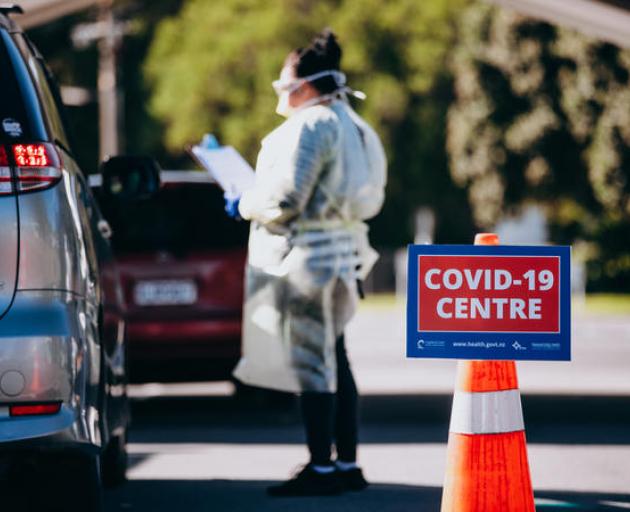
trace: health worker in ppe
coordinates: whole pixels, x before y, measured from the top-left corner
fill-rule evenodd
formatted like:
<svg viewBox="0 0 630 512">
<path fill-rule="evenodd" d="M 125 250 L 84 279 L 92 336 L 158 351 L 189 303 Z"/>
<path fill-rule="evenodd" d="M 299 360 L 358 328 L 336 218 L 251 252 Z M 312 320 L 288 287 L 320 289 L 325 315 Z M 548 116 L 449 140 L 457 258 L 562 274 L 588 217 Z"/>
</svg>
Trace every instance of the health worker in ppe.
<svg viewBox="0 0 630 512">
<path fill-rule="evenodd" d="M 382 145 L 374 130 L 351 109 L 346 94 L 356 94 L 347 87 L 344 74 L 340 72 L 341 49 L 334 34 L 327 30 L 316 36 L 309 46 L 291 52 L 286 59 L 279 79 L 272 84 L 279 97 L 277 112 L 288 119 L 265 138 L 257 161 L 255 186 L 236 200 L 227 200 L 226 209 L 230 213 L 251 221 L 244 310 L 243 355 L 233 375 L 244 384 L 299 393 L 311 461 L 295 477 L 267 491 L 274 496 L 322 495 L 362 489 L 368 485 L 356 463 L 358 420 L 357 388 L 346 355 L 343 330 L 355 312 L 358 295 L 357 282 L 367 275 L 378 256 L 368 243 L 366 220 L 376 215 L 382 207 L 386 178 L 386 160 Z"/>
</svg>

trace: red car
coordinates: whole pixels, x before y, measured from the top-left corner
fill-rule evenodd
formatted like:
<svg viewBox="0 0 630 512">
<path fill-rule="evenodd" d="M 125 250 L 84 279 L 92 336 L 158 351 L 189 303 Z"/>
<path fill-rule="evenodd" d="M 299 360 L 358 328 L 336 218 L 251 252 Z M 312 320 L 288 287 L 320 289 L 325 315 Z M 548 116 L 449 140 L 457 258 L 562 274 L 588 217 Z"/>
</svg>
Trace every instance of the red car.
<svg viewBox="0 0 630 512">
<path fill-rule="evenodd" d="M 116 205 L 101 201 L 101 207 L 113 230 L 112 242 L 121 275 L 126 305 L 129 373 L 133 382 L 165 381 L 228 380 L 240 356 L 242 307 L 248 224 L 230 219 L 225 213 L 222 191 L 201 171 L 161 171 L 162 186 L 156 193 L 142 200 Z M 98 187 L 98 178 L 91 182 Z"/>
</svg>

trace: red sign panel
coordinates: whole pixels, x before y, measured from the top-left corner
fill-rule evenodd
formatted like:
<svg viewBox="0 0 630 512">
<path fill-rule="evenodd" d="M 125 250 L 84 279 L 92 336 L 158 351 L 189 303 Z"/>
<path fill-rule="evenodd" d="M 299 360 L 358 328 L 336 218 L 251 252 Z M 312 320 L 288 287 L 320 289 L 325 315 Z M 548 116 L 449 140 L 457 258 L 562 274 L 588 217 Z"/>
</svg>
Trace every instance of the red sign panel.
<svg viewBox="0 0 630 512">
<path fill-rule="evenodd" d="M 556 256 L 474 256 L 418 255 L 418 332 L 507 332 L 560 333 L 560 258 Z"/>
</svg>

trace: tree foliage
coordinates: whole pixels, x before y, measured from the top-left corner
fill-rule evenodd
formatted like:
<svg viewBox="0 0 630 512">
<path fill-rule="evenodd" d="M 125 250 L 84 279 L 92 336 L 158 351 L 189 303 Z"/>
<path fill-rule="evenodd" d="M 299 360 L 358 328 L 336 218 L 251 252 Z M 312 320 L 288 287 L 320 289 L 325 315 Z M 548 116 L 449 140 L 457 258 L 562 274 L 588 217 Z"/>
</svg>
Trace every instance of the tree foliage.
<svg viewBox="0 0 630 512">
<path fill-rule="evenodd" d="M 161 19 L 178 11 L 180 2 L 176 0 L 156 0 L 140 3 L 130 0 L 115 0 L 114 11 L 116 18 L 127 22 L 127 32 L 118 51 L 118 86 L 124 115 L 120 133 L 122 150 L 137 154 L 149 154 L 171 165 L 175 163 L 164 150 L 160 124 L 149 114 L 146 102 L 148 94 L 142 71 L 142 64 L 155 27 Z M 98 54 L 96 42 L 85 48 L 78 48 L 73 45 L 71 32 L 79 24 L 95 22 L 98 18 L 98 9 L 90 9 L 75 15 L 65 17 L 29 30 L 28 34 L 41 52 L 61 85 L 70 85 L 85 88 L 93 94 L 93 101 L 83 106 L 67 108 L 74 153 L 84 170 L 91 173 L 97 172 L 99 167 L 99 132 L 97 90 Z"/>
<path fill-rule="evenodd" d="M 553 239 L 558 242 L 571 242 L 579 239 L 591 242 L 586 255 L 591 261 L 591 279 L 617 280 L 630 278 L 630 253 L 627 242 L 630 224 L 630 51 L 539 21 L 526 18 L 509 11 L 478 4 L 468 8 L 460 19 L 460 38 L 452 63 L 456 87 L 456 99 L 449 111 L 447 144 L 453 180 L 467 189 L 477 224 L 489 227 L 505 212 L 533 201 L 545 207 L 551 224 Z"/>
<path fill-rule="evenodd" d="M 367 102 L 354 104 L 359 112 L 376 127 L 384 140 L 390 163 L 390 183 L 385 211 L 373 225 L 378 243 L 392 245 L 408 243 L 411 232 L 410 214 L 420 205 L 432 206 L 437 210 L 439 232 L 442 240 L 468 239 L 471 230 L 465 197 L 451 182 L 446 166 L 445 141 L 445 120 L 452 89 L 446 64 L 454 39 L 453 15 L 465 0 L 448 0 L 383 2 L 379 0 L 227 0 L 220 2 L 188 0 L 178 15 L 164 20 L 157 28 L 145 69 L 152 91 L 150 110 L 164 124 L 166 145 L 174 153 L 181 152 L 184 145 L 198 140 L 205 131 L 217 134 L 220 141 L 234 145 L 253 163 L 261 138 L 281 121 L 274 112 L 277 100 L 269 84 L 277 78 L 284 59 L 291 49 L 305 45 L 316 32 L 329 25 L 339 34 L 344 50 L 342 66 L 348 75 L 350 85 L 367 93 Z"/>
</svg>

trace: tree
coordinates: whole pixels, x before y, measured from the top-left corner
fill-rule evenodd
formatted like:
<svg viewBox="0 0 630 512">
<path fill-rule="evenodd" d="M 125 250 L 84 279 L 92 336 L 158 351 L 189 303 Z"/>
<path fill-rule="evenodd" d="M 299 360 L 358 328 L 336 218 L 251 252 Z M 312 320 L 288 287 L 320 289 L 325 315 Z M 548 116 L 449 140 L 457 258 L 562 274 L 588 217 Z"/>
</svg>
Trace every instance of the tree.
<svg viewBox="0 0 630 512">
<path fill-rule="evenodd" d="M 453 179 L 467 190 L 477 224 L 489 227 L 504 213 L 534 201 L 546 209 L 554 241 L 566 243 L 583 240 L 588 242 L 584 256 L 590 263 L 591 284 L 626 286 L 630 280 L 630 254 L 626 240 L 630 229 L 630 51 L 549 24 L 485 5 L 473 5 L 465 11 L 460 21 L 460 37 L 452 65 L 456 86 L 456 99 L 449 111 L 447 144 Z"/>
<path fill-rule="evenodd" d="M 165 151 L 162 141 L 161 126 L 148 112 L 146 101 L 148 95 L 142 71 L 142 64 L 157 23 L 166 16 L 175 14 L 181 6 L 179 0 L 154 0 L 150 2 L 139 3 L 132 0 L 115 0 L 115 18 L 129 22 L 128 32 L 119 50 L 119 84 L 124 105 L 124 129 L 122 135 L 123 150 L 136 154 L 150 154 L 170 165 L 178 163 Z M 71 39 L 72 30 L 79 24 L 96 22 L 98 10 L 92 9 L 72 16 L 66 16 L 28 31 L 29 36 L 41 51 L 60 84 L 78 86 L 88 89 L 93 95 L 93 101 L 83 106 L 67 108 L 74 153 L 84 170 L 91 173 L 97 172 L 99 166 L 97 84 L 98 52 L 95 44 L 79 49 L 75 48 Z"/>
<path fill-rule="evenodd" d="M 228 0 L 220 2 L 188 0 L 178 15 L 162 21 L 157 29 L 144 70 L 151 86 L 151 112 L 164 123 L 166 146 L 175 154 L 207 132 L 215 132 L 221 141 L 235 146 L 253 163 L 261 138 L 281 121 L 274 112 L 276 101 L 270 83 L 277 78 L 284 58 L 291 49 L 304 45 L 318 31 L 329 25 L 339 34 L 344 50 L 343 67 L 352 86 L 367 93 L 368 101 L 354 105 L 362 115 L 377 128 L 385 143 L 390 163 L 390 181 L 385 211 L 373 224 L 376 243 L 398 247 L 411 239 L 411 213 L 420 205 L 432 206 L 438 213 L 438 235 L 441 240 L 469 241 L 472 228 L 464 193 L 451 184 L 445 150 L 445 120 L 452 89 L 446 64 L 455 33 L 453 17 L 465 0 L 433 0 L 429 2 L 407 0 L 385 3 L 379 0 Z"/>
</svg>

